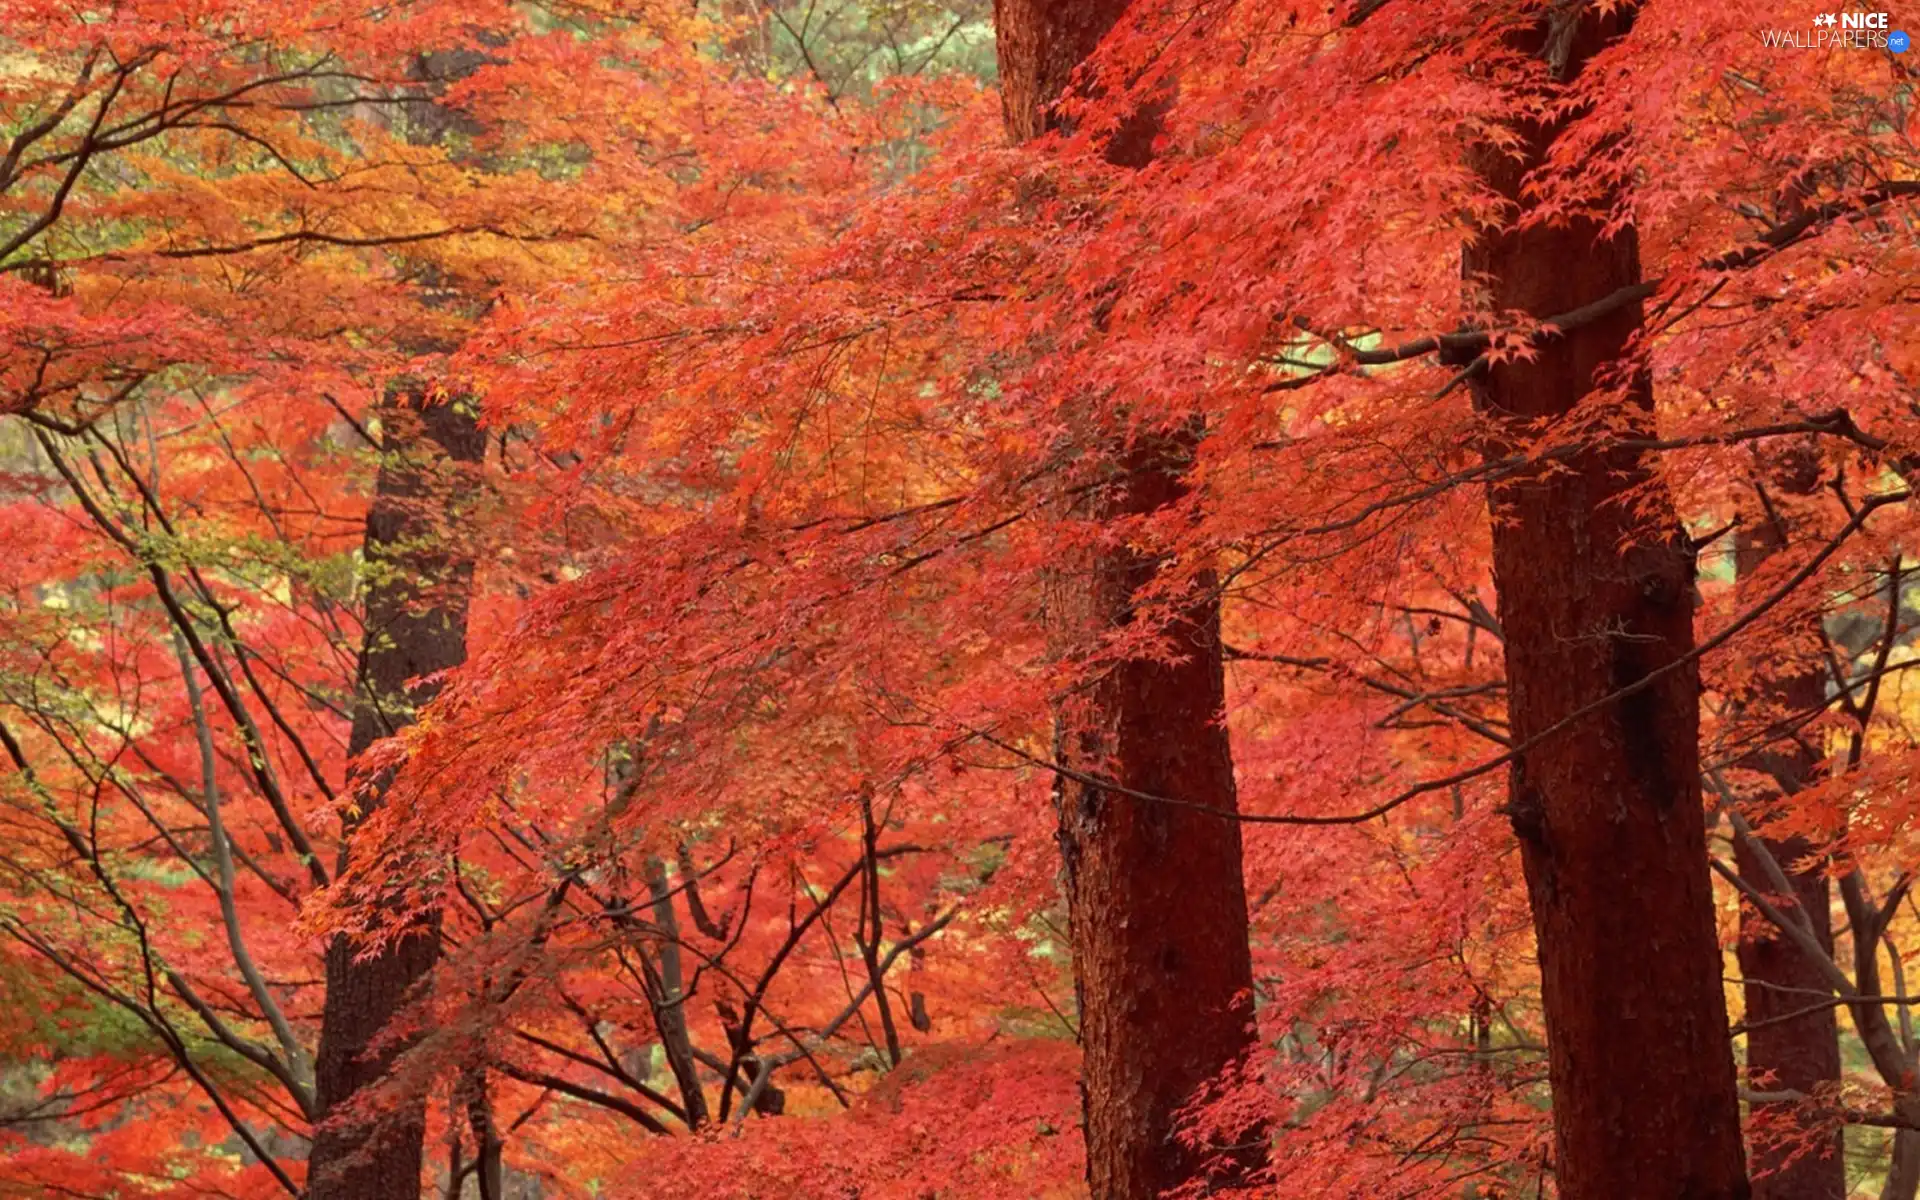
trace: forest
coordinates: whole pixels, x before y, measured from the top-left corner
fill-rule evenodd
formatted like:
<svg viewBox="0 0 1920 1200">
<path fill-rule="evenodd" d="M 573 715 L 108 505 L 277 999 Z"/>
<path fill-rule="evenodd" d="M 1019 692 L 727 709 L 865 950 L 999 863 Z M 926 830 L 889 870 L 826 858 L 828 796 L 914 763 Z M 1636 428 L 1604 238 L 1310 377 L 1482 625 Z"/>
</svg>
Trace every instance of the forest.
<svg viewBox="0 0 1920 1200">
<path fill-rule="evenodd" d="M 1920 754 L 1920 276 L 1920 78 L 1900 14 L 1727 0 L 0 0 L 0 1200 L 1254 1200 L 1917 1200 L 1920 1178 Z"/>
</svg>

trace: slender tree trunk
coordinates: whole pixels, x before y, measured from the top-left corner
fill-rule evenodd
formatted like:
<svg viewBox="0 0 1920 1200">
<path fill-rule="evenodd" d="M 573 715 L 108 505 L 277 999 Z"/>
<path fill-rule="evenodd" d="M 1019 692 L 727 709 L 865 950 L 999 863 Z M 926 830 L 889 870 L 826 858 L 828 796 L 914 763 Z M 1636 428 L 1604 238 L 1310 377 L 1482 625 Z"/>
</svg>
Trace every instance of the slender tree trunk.
<svg viewBox="0 0 1920 1200">
<path fill-rule="evenodd" d="M 1238 803 L 1224 716 L 1224 681 L 1217 593 L 1208 574 L 1167 631 L 1180 653 L 1173 662 L 1125 661 L 1058 712 L 1057 755 L 1078 777 L 1058 776 L 1056 798 L 1084 1060 L 1082 1082 L 1089 1182 L 1093 1200 L 1144 1200 L 1186 1183 L 1227 1184 L 1264 1156 L 1264 1132 L 1250 1129 L 1236 1157 L 1214 1172 L 1173 1136 L 1177 1111 L 1253 1046 L 1251 972 L 1239 826 L 1232 820 L 1144 801 L 1087 783 L 1089 777 L 1234 813 Z M 1067 88 L 1071 75 L 1125 11 L 1125 0 L 996 0 L 996 30 L 1006 121 L 1016 141 L 1040 136 L 1056 123 L 1050 106 Z M 1057 634 L 1075 644 L 1133 620 L 1134 599 L 1159 570 L 1151 557 L 1116 550 L 1087 556 L 1057 572 L 1049 602 Z M 1181 501 L 1198 430 L 1106 446 L 1113 477 L 1091 504 L 1095 518 L 1151 514 Z M 1150 153 L 1154 116 L 1143 112 L 1109 143 L 1106 156 L 1117 165 L 1142 166 Z"/>
<path fill-rule="evenodd" d="M 1560 1200 L 1744 1200 L 1748 1195 L 1699 788 L 1697 666 L 1678 663 L 1693 650 L 1694 560 L 1690 544 L 1640 453 L 1593 450 L 1492 488 L 1494 571 L 1506 647 L 1512 737 L 1526 749 L 1511 767 L 1509 814 L 1520 845 L 1538 945 L 1556 1134 L 1555 1170 Z M 1464 250 L 1464 274 L 1489 288 L 1491 308 L 1550 317 L 1641 281 L 1634 231 L 1603 239 L 1598 223 L 1576 217 L 1559 224 L 1484 232 Z M 1599 371 L 1620 357 L 1643 320 L 1638 304 L 1542 342 L 1531 360 L 1511 359 L 1474 374 L 1474 399 L 1493 425 L 1491 452 L 1508 454 L 1530 427 L 1562 416 L 1594 388 Z M 1525 47 L 1573 76 L 1608 41 L 1624 33 L 1631 14 L 1590 5 L 1554 7 Z M 1539 161 L 1560 128 L 1531 126 L 1523 162 L 1489 150 L 1476 156 L 1487 181 L 1525 211 L 1519 178 Z M 1651 426 L 1651 382 L 1639 372 L 1628 390 L 1630 424 Z M 1657 678 L 1556 733 L 1550 727 L 1657 672 Z"/>
<path fill-rule="evenodd" d="M 1920 1093 L 1912 1085 L 1920 1065 L 1920 1053 L 1888 1016 L 1888 1005 L 1878 1001 L 1866 1001 L 1850 1005 L 1854 1028 L 1881 1078 L 1893 1092 L 1892 1111 L 1908 1127 L 1897 1130 L 1879 1200 L 1911 1200 L 1920 1189 L 1920 1139 L 1913 1130 L 1920 1127 Z M 1838 879 L 1847 914 L 1854 961 L 1854 986 L 1861 996 L 1874 997 L 1889 995 L 1882 982 L 1879 961 L 1888 921 L 1892 918 L 1891 903 L 1886 908 L 1869 897 L 1864 872 L 1857 866 Z"/>
<path fill-rule="evenodd" d="M 439 509 L 449 506 L 436 493 L 457 485 L 447 464 L 479 462 L 486 442 L 466 404 L 390 405 L 385 414 L 386 443 L 365 534 L 364 555 L 369 571 L 365 634 L 349 748 L 352 757 L 412 721 L 415 708 L 432 697 L 433 685 L 407 687 L 410 681 L 463 663 L 471 560 L 445 551 Z M 424 1098 L 416 1098 L 387 1109 L 378 1123 L 328 1121 L 341 1105 L 388 1074 L 400 1047 L 373 1048 L 376 1040 L 402 1006 L 410 989 L 430 971 L 438 955 L 438 922 L 424 924 L 371 958 L 357 958 L 359 947 L 343 937 L 332 940 L 326 954 L 326 993 L 316 1071 L 316 1093 L 322 1117 L 309 1160 L 308 1200 L 387 1200 L 414 1195 L 423 1162 Z M 381 779 L 362 804 L 363 816 L 347 820 L 341 854 L 342 869 L 350 862 L 352 833 L 377 807 L 388 780 Z"/>
<path fill-rule="evenodd" d="M 1831 1088 L 1841 1078 L 1836 1010 L 1830 1006 L 1807 1011 L 1817 996 L 1829 990 L 1828 976 L 1751 906 L 1742 905 L 1738 957 L 1743 983 L 1748 1077 L 1755 1090 L 1793 1090 L 1808 1094 Z M 1825 1146 L 1805 1150 L 1798 1141 L 1778 1149 L 1758 1148 L 1754 1160 L 1754 1200 L 1843 1200 L 1847 1196 L 1842 1133 L 1837 1130 L 1824 1136 Z M 1830 883 L 1819 864 L 1797 872 L 1792 864 L 1810 860 L 1813 848 L 1802 838 L 1762 839 L 1766 851 L 1787 871 L 1796 895 L 1773 899 L 1783 912 L 1792 913 L 1796 906 L 1808 919 L 1815 937 L 1830 956 L 1833 948 Z M 1767 875 L 1752 850 L 1736 838 L 1736 864 L 1741 876 L 1768 892 Z M 1778 1119 L 1794 1121 L 1795 1104 L 1755 1105 L 1756 1116 L 1772 1106 L 1783 1110 Z"/>
<path fill-rule="evenodd" d="M 1920 1189 L 1920 1135 L 1911 1130 L 1904 1129 L 1895 1131 L 1887 1174 L 1880 1193 L 1880 1200 L 1912 1200 Z"/>
<path fill-rule="evenodd" d="M 494 1120 L 486 1068 L 480 1065 L 468 1068 L 462 1075 L 457 1092 L 475 1147 L 474 1173 L 478 1200 L 505 1200 L 504 1147 Z"/>
<path fill-rule="evenodd" d="M 1738 956 L 1743 983 L 1748 1079 L 1754 1090 L 1791 1090 L 1810 1095 L 1837 1085 L 1841 1069 L 1836 1009 L 1811 1004 L 1830 987 L 1827 973 L 1750 904 L 1741 905 Z M 1758 1148 L 1753 1159 L 1755 1200 L 1845 1200 L 1847 1190 L 1841 1131 L 1822 1136 L 1823 1145 L 1806 1147 L 1802 1136 L 1777 1148 Z M 1820 947 L 1830 959 L 1834 949 L 1829 878 L 1805 838 L 1775 839 L 1761 836 L 1761 850 L 1786 872 L 1795 894 L 1774 897 L 1773 903 L 1795 920 L 1802 913 Z M 1787 671 L 1768 686 L 1770 710 L 1788 718 L 1823 708 L 1826 702 L 1827 670 L 1817 648 L 1824 638 L 1815 615 L 1806 652 L 1789 660 Z M 1744 765 L 1772 776 L 1781 795 L 1791 795 L 1814 782 L 1820 761 L 1803 739 L 1790 738 L 1755 755 Z M 1746 579 L 1788 542 L 1786 519 L 1768 503 L 1762 520 L 1739 535 L 1735 552 L 1738 577 Z M 1771 483 L 1786 495 L 1806 497 L 1819 486 L 1819 463 L 1812 447 L 1800 447 L 1774 462 Z M 1768 893 L 1770 874 L 1746 839 L 1736 838 L 1736 865 L 1742 877 Z M 1755 1114 L 1799 1126 L 1796 1105 L 1755 1105 Z"/>
<path fill-rule="evenodd" d="M 707 1123 L 709 1114 L 686 1015 L 687 1000 L 677 918 L 672 899 L 674 892 L 660 859 L 648 859 L 646 876 L 656 925 L 665 936 L 660 940 L 658 968 L 645 955 L 647 996 L 664 1054 L 681 1094 L 688 1130 L 697 1131 Z"/>
</svg>

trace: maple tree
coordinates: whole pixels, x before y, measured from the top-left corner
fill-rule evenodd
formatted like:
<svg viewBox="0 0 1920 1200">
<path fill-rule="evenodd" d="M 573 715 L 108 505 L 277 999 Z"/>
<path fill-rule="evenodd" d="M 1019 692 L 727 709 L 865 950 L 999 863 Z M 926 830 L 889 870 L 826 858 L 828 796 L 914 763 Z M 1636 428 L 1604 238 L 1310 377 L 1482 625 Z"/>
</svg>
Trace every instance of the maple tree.
<svg viewBox="0 0 1920 1200">
<path fill-rule="evenodd" d="M 1052 755 L 1060 767 L 1054 784 L 1080 1033 L 1089 1186 L 1096 1195 L 1152 1195 L 1199 1177 L 1228 1183 L 1259 1158 L 1259 1128 L 1235 1130 L 1227 1170 L 1202 1167 L 1175 1134 L 1175 1118 L 1197 1089 L 1243 1059 L 1252 1045 L 1252 979 L 1232 757 L 1224 721 L 1225 690 L 1217 578 L 1203 569 L 1168 624 L 1172 660 L 1143 654 L 1117 663 L 1057 704 Z M 1000 4 L 995 12 L 1008 128 L 1018 137 L 1036 137 L 1056 123 L 1076 70 L 1123 14 L 1123 4 Z M 1197 426 L 1116 438 L 1103 430 L 1100 409 L 1127 411 L 1127 395 L 1095 393 L 1062 401 L 1069 436 L 1092 449 L 1083 516 L 1105 523 L 1178 511 L 1189 490 L 1185 476 L 1196 450 Z M 1066 652 L 1136 620 L 1136 597 L 1153 587 L 1160 567 L 1152 553 L 1121 545 L 1066 558 L 1044 600 L 1053 640 Z M 1107 139 L 1102 156 L 1117 167 L 1146 167 L 1155 124 L 1150 105 L 1128 117 Z M 1172 798 L 1205 811 L 1136 803 L 1116 789 Z M 1182 1037 L 1161 1036 L 1177 1024 Z"/>
<path fill-rule="evenodd" d="M 0 1195 L 875 1196 L 1912 1197 L 1920 1186 L 1920 1058 L 1903 949 L 1914 940 L 1911 478 L 1919 462 L 1911 68 L 1884 38 L 1796 39 L 1808 17 L 1765 2 L 1072 0 L 321 5 L 141 0 L 96 9 L 0 0 L 0 821 Z"/>
</svg>

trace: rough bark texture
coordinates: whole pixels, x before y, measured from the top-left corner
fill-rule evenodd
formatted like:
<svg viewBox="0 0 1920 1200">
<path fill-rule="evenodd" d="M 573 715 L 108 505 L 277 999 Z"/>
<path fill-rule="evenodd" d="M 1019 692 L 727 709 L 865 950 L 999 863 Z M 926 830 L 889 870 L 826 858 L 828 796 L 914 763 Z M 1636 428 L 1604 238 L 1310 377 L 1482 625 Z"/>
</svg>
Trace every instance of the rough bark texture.
<svg viewBox="0 0 1920 1200">
<path fill-rule="evenodd" d="M 1250 961 L 1239 827 L 1235 822 L 1122 795 L 1062 776 L 1056 790 L 1083 1054 L 1082 1080 L 1090 1189 L 1095 1200 L 1143 1200 L 1206 1175 L 1202 1162 L 1173 1137 L 1176 1110 L 1253 1046 Z M 1059 713 L 1058 757 L 1070 769 L 1141 792 L 1237 811 L 1233 766 L 1223 717 L 1224 688 L 1217 599 L 1204 589 L 1168 630 L 1183 658 L 1172 663 L 1125 661 Z M 1057 589 L 1056 619 L 1087 629 L 1128 623 L 1133 596 L 1154 576 L 1154 562 L 1116 553 L 1094 559 Z M 1183 491 L 1178 443 L 1163 443 L 1132 454 L 1104 507 L 1111 516 L 1150 512 L 1176 501 Z M 1209 1183 L 1223 1186 L 1259 1159 L 1264 1136 L 1252 1129 L 1241 1159 L 1215 1171 Z"/>
<path fill-rule="evenodd" d="M 1250 961 L 1239 827 L 1234 821 L 1132 798 L 1085 782 L 1086 777 L 1110 780 L 1130 790 L 1236 812 L 1235 782 L 1226 728 L 1218 601 L 1209 575 L 1167 632 L 1183 654 L 1177 662 L 1126 661 L 1058 712 L 1058 758 L 1083 779 L 1058 777 L 1056 796 L 1084 1059 L 1082 1077 L 1089 1183 L 1093 1200 L 1141 1200 L 1205 1177 L 1208 1167 L 1173 1136 L 1176 1112 L 1253 1046 Z M 1121 17 L 1126 0 L 995 0 L 998 55 L 1007 126 L 1016 141 L 1037 137 L 1059 124 L 1053 108 L 1080 64 Z M 1057 572 L 1049 602 L 1057 636 L 1074 645 L 1134 619 L 1134 598 L 1159 569 L 1152 559 L 1122 552 L 1087 556 Z M 1111 446 L 1113 479 L 1094 502 L 1096 518 L 1149 514 L 1180 501 L 1197 433 L 1148 438 L 1132 447 Z M 1150 111 L 1125 124 L 1105 150 L 1116 165 L 1142 166 L 1149 157 L 1155 120 Z M 1226 1184 L 1260 1158 L 1265 1136 L 1253 1129 L 1238 1159 L 1218 1166 L 1206 1184 Z"/>
<path fill-rule="evenodd" d="M 1512 734 L 1518 745 L 1543 736 L 1511 766 L 1509 812 L 1520 845 L 1538 945 L 1556 1133 L 1555 1172 L 1560 1200 L 1744 1200 L 1749 1197 L 1706 854 L 1697 744 L 1699 675 L 1690 662 L 1549 736 L 1544 732 L 1574 713 L 1675 663 L 1693 650 L 1694 562 L 1690 544 L 1639 454 L 1619 450 L 1572 456 L 1561 470 L 1541 470 L 1501 482 L 1491 491 L 1495 579 L 1505 634 Z M 1604 241 L 1596 224 L 1579 220 L 1552 227 L 1488 232 L 1466 247 L 1464 272 L 1490 289 L 1491 307 L 1549 317 L 1640 281 L 1637 241 L 1630 230 Z M 1475 375 L 1475 399 L 1494 426 L 1492 452 L 1506 454 L 1527 426 L 1564 415 L 1594 387 L 1597 373 L 1619 358 L 1643 318 L 1638 305 L 1541 343 L 1532 361 L 1507 361 Z M 1527 47 L 1571 75 L 1630 19 L 1589 6 L 1560 9 L 1551 31 L 1544 20 Z M 1484 153 L 1479 164 L 1489 182 L 1522 208 L 1519 179 L 1559 130 L 1534 127 L 1526 163 Z M 1642 374 L 1629 390 L 1630 416 L 1650 426 L 1651 384 Z"/>
<path fill-rule="evenodd" d="M 1059 127 L 1055 104 L 1065 92 L 1076 69 L 1087 59 L 1128 8 L 1130 0 L 994 0 L 996 45 L 1004 117 L 1011 138 L 1017 143 L 1031 140 Z"/>
<path fill-rule="evenodd" d="M 1813 1096 L 1837 1085 L 1841 1071 L 1836 1009 L 1812 1005 L 1830 987 L 1826 973 L 1751 904 L 1741 905 L 1738 956 L 1743 986 L 1748 1085 L 1757 1091 L 1792 1090 Z M 1757 1146 L 1753 1159 L 1754 1200 L 1844 1200 L 1847 1194 L 1842 1134 L 1836 1128 L 1809 1147 L 1804 1134 L 1782 1143 Z M 1815 938 L 1830 959 L 1834 949 L 1829 878 L 1805 838 L 1775 839 L 1761 836 L 1762 849 L 1787 873 L 1795 895 L 1771 897 L 1783 913 L 1803 913 Z M 1824 707 L 1827 670 L 1818 652 L 1822 634 L 1815 616 L 1806 651 L 1767 687 L 1769 711 L 1786 720 Z M 1794 794 L 1815 780 L 1818 757 L 1803 740 L 1789 737 L 1742 764 L 1771 776 L 1782 796 Z M 1737 538 L 1736 571 L 1744 581 L 1788 542 L 1784 516 L 1770 509 Z M 1818 456 L 1810 446 L 1779 457 L 1770 484 L 1786 495 L 1807 496 L 1819 486 Z M 1736 865 L 1742 877 L 1769 894 L 1774 891 L 1758 854 L 1741 839 L 1736 839 Z M 1801 1117 L 1797 1105 L 1754 1105 L 1756 1116 L 1794 1128 Z"/>
<path fill-rule="evenodd" d="M 435 689 L 430 685 L 408 688 L 409 681 L 449 669 L 463 662 L 471 561 L 446 552 L 437 496 L 453 484 L 447 462 L 478 463 L 486 442 L 466 405 L 436 404 L 388 409 L 383 460 L 367 522 L 364 553 L 370 571 L 365 634 L 349 748 L 352 757 L 406 724 Z M 326 1123 L 327 1115 L 388 1073 L 398 1048 L 368 1052 L 414 986 L 432 967 L 438 954 L 438 924 L 429 924 L 372 958 L 356 960 L 356 947 L 344 937 L 329 943 L 326 956 L 326 996 L 316 1068 L 317 1097 L 324 1122 L 316 1134 L 309 1161 L 308 1200 L 391 1200 L 416 1194 L 422 1165 L 423 1101 L 393 1107 L 376 1123 Z M 347 821 L 340 864 L 347 866 L 356 821 Z M 379 780 L 372 796 L 361 803 L 365 814 L 375 810 L 386 781 Z"/>
<path fill-rule="evenodd" d="M 431 402 L 423 388 L 408 396 L 397 387 L 382 410 L 384 445 L 362 549 L 369 575 L 349 759 L 413 721 L 416 708 L 432 698 L 436 685 L 408 687 L 409 681 L 443 672 L 464 662 L 472 560 L 447 551 L 445 536 L 467 494 L 457 464 L 478 464 L 487 446 L 470 400 Z M 316 1098 L 322 1115 L 309 1158 L 307 1200 L 384 1200 L 415 1195 L 423 1162 L 424 1102 L 410 1101 L 388 1109 L 377 1124 L 329 1122 L 329 1114 L 387 1074 L 402 1047 L 368 1051 L 403 1005 L 411 988 L 431 970 L 440 952 L 437 914 L 374 958 L 356 962 L 356 947 L 341 938 L 328 944 L 325 967 L 327 984 L 316 1064 Z M 414 145 L 444 144 L 451 135 L 478 132 L 471 118 L 437 98 L 445 82 L 468 76 L 490 59 L 472 48 L 418 55 L 411 75 L 430 88 L 407 104 L 403 135 Z M 339 862 L 343 871 L 351 860 L 353 831 L 378 807 L 389 781 L 383 777 L 343 829 Z M 426 303 L 434 307 L 472 307 L 456 283 L 428 271 Z M 429 341 L 412 347 L 418 353 L 447 353 L 456 347 Z"/>
</svg>

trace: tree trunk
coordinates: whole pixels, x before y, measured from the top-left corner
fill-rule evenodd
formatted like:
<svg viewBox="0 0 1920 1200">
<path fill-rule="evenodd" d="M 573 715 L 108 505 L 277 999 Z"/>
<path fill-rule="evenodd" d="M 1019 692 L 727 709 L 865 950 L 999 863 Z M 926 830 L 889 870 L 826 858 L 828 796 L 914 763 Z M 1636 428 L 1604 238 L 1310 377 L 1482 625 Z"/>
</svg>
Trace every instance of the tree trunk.
<svg viewBox="0 0 1920 1200">
<path fill-rule="evenodd" d="M 447 461 L 471 464 L 481 460 L 486 442 L 467 404 L 390 405 L 385 412 L 386 439 L 365 535 L 364 555 L 369 571 L 365 630 L 349 749 L 352 757 L 412 721 L 415 708 L 432 697 L 434 685 L 408 687 L 408 681 L 447 670 L 464 662 L 467 606 L 473 563 L 442 548 L 443 530 L 435 494 L 450 485 Z M 378 1123 L 326 1121 L 340 1106 L 387 1074 L 401 1047 L 387 1046 L 373 1053 L 373 1043 L 403 1005 L 409 990 L 430 971 L 438 955 L 438 922 L 433 920 L 369 959 L 356 959 L 358 947 L 344 936 L 333 939 L 326 952 L 326 993 L 316 1071 L 316 1094 L 322 1116 L 309 1159 L 308 1200 L 389 1200 L 414 1194 L 422 1166 L 424 1098 L 416 1097 L 385 1111 Z M 351 858 L 352 832 L 378 805 L 388 781 L 382 777 L 362 800 L 363 816 L 346 821 L 340 858 L 343 870 Z"/>
<path fill-rule="evenodd" d="M 1494 571 L 1506 647 L 1512 738 L 1525 748 L 1510 768 L 1509 817 L 1519 840 L 1538 946 L 1555 1123 L 1557 1193 L 1562 1200 L 1728 1200 L 1748 1197 L 1699 788 L 1697 666 L 1679 662 L 1693 650 L 1694 562 L 1691 546 L 1639 452 L 1593 449 L 1492 487 Z M 1578 217 L 1550 225 L 1485 231 L 1465 248 L 1466 279 L 1485 282 L 1490 309 L 1550 317 L 1640 282 L 1637 239 L 1631 229 L 1605 240 L 1598 223 Z M 1474 373 L 1474 397 L 1492 425 L 1490 452 L 1501 457 L 1525 443 L 1527 430 L 1566 414 L 1595 387 L 1598 372 L 1620 357 L 1644 319 L 1637 304 L 1540 342 L 1532 359 L 1511 359 Z M 1628 25 L 1630 13 L 1577 5 L 1543 18 L 1524 49 L 1560 63 L 1567 78 Z M 1561 127 L 1530 125 L 1523 162 L 1488 149 L 1475 156 L 1486 180 L 1525 212 L 1519 178 L 1538 162 Z M 1638 371 L 1627 392 L 1629 424 L 1651 427 L 1651 381 Z M 1577 711 L 1603 705 L 1563 731 L 1545 732 Z M 1638 690 L 1605 704 L 1605 697 L 1638 684 Z"/>
<path fill-rule="evenodd" d="M 463 1074 L 457 1090 L 475 1147 L 474 1175 L 478 1200 L 505 1200 L 504 1147 L 494 1120 L 486 1068 L 481 1065 L 469 1067 Z"/>
<path fill-rule="evenodd" d="M 1912 1200 L 1920 1189 L 1920 1135 L 1910 1129 L 1895 1130 L 1887 1173 L 1878 1200 Z"/>
<path fill-rule="evenodd" d="M 1142 1200 L 1209 1175 L 1221 1186 L 1261 1159 L 1265 1133 L 1249 1129 L 1239 1158 L 1213 1171 L 1173 1137 L 1176 1111 L 1254 1046 L 1252 986 L 1239 826 L 1233 821 L 1122 795 L 1061 775 L 1056 790 L 1083 1058 L 1082 1080 L 1089 1183 L 1094 1200 Z M 1182 612 L 1169 631 L 1182 656 L 1175 662 L 1124 662 L 1058 713 L 1057 757 L 1077 774 L 1234 813 L 1238 806 L 1226 728 L 1217 598 L 1203 591 Z M 1064 579 L 1063 618 L 1115 625 L 1127 623 L 1132 598 L 1157 569 L 1151 561 L 1118 552 L 1081 565 L 1091 573 Z M 1146 450 L 1129 462 L 1106 515 L 1145 513 L 1175 501 L 1183 489 L 1179 464 L 1145 465 Z"/>
<path fill-rule="evenodd" d="M 1829 1090 L 1841 1078 L 1836 1011 L 1832 1006 L 1813 1008 L 1816 998 L 1830 989 L 1827 975 L 1750 905 L 1742 905 L 1738 954 L 1744 994 L 1748 1078 L 1754 1090 L 1793 1090 L 1808 1094 Z M 1754 1200 L 1843 1200 L 1847 1195 L 1841 1131 L 1822 1136 L 1826 1146 L 1807 1149 L 1800 1141 L 1756 1150 L 1754 1164 Z M 1764 848 L 1788 874 L 1796 895 L 1774 898 L 1774 903 L 1790 915 L 1796 904 L 1809 920 L 1815 937 L 1830 956 L 1833 948 L 1829 880 L 1818 865 L 1796 873 L 1791 864 L 1808 859 L 1813 850 L 1803 838 L 1780 840 L 1762 837 Z M 1736 863 L 1742 877 L 1769 894 L 1768 877 L 1752 850 L 1736 838 Z M 1775 1120 L 1797 1121 L 1795 1103 L 1755 1105 L 1756 1115 L 1776 1106 L 1782 1110 Z"/>
<path fill-rule="evenodd" d="M 666 1059 L 681 1094 L 688 1131 L 698 1131 L 708 1122 L 708 1109 L 686 1015 L 687 999 L 677 917 L 673 903 L 674 889 L 659 858 L 648 859 L 646 877 L 656 926 L 663 935 L 658 945 L 659 963 L 657 970 L 649 957 L 642 954 L 648 1002 Z M 686 884 L 691 888 L 693 879 L 690 872 Z"/>
<path fill-rule="evenodd" d="M 1144 1200 L 1186 1183 L 1227 1184 L 1264 1157 L 1264 1131 L 1250 1129 L 1231 1158 L 1210 1165 L 1174 1137 L 1176 1111 L 1254 1046 L 1251 972 L 1239 826 L 1234 820 L 1141 800 L 1086 782 L 1097 777 L 1136 791 L 1236 813 L 1235 781 L 1224 717 L 1224 681 L 1217 593 L 1209 573 L 1168 629 L 1177 661 L 1125 661 L 1058 711 L 1058 760 L 1078 777 L 1057 775 L 1056 798 L 1084 1060 L 1082 1081 L 1089 1184 L 1093 1200 Z M 996 0 L 996 31 L 1006 121 L 1016 141 L 1040 136 L 1058 123 L 1051 109 L 1077 68 L 1124 13 L 1126 0 Z M 1056 573 L 1048 605 L 1057 636 L 1074 645 L 1133 620 L 1134 598 L 1159 569 L 1152 557 L 1117 551 L 1089 555 Z M 1131 447 L 1116 444 L 1085 419 L 1077 422 L 1111 459 L 1112 478 L 1091 504 L 1096 518 L 1151 514 L 1181 500 L 1198 431 L 1142 439 Z M 1134 167 L 1147 162 L 1155 125 L 1151 112 L 1124 125 L 1106 149 L 1109 161 Z"/>
<path fill-rule="evenodd" d="M 1837 1086 L 1841 1072 L 1836 1008 L 1812 1003 L 1831 987 L 1826 972 L 1749 903 L 1741 905 L 1738 956 L 1743 985 L 1749 1086 L 1756 1090 L 1792 1090 L 1811 1095 Z M 1754 1200 L 1844 1200 L 1847 1194 L 1842 1133 L 1836 1129 L 1820 1138 L 1824 1145 L 1805 1146 L 1806 1136 L 1755 1150 Z M 1803 913 L 1817 942 L 1830 959 L 1834 949 L 1829 878 L 1804 838 L 1775 839 L 1762 836 L 1760 853 L 1737 837 L 1736 862 L 1740 875 L 1762 891 L 1774 892 L 1759 853 L 1770 855 L 1792 883 L 1795 895 L 1773 897 L 1774 904 L 1791 917 Z M 1818 650 L 1824 636 L 1814 615 L 1807 652 L 1791 660 L 1788 672 L 1768 685 L 1769 711 L 1788 719 L 1825 707 L 1827 670 Z M 1803 739 L 1790 738 L 1755 755 L 1743 765 L 1770 775 L 1782 795 L 1791 796 L 1814 781 L 1819 759 Z M 1766 519 L 1739 535 L 1736 550 L 1737 576 L 1745 580 L 1788 542 L 1784 518 L 1767 505 Z M 1814 447 L 1806 446 L 1782 456 L 1774 466 L 1772 483 L 1787 495 L 1808 496 L 1819 486 L 1819 462 Z M 1755 1114 L 1801 1128 L 1796 1104 L 1754 1105 Z"/>
</svg>

